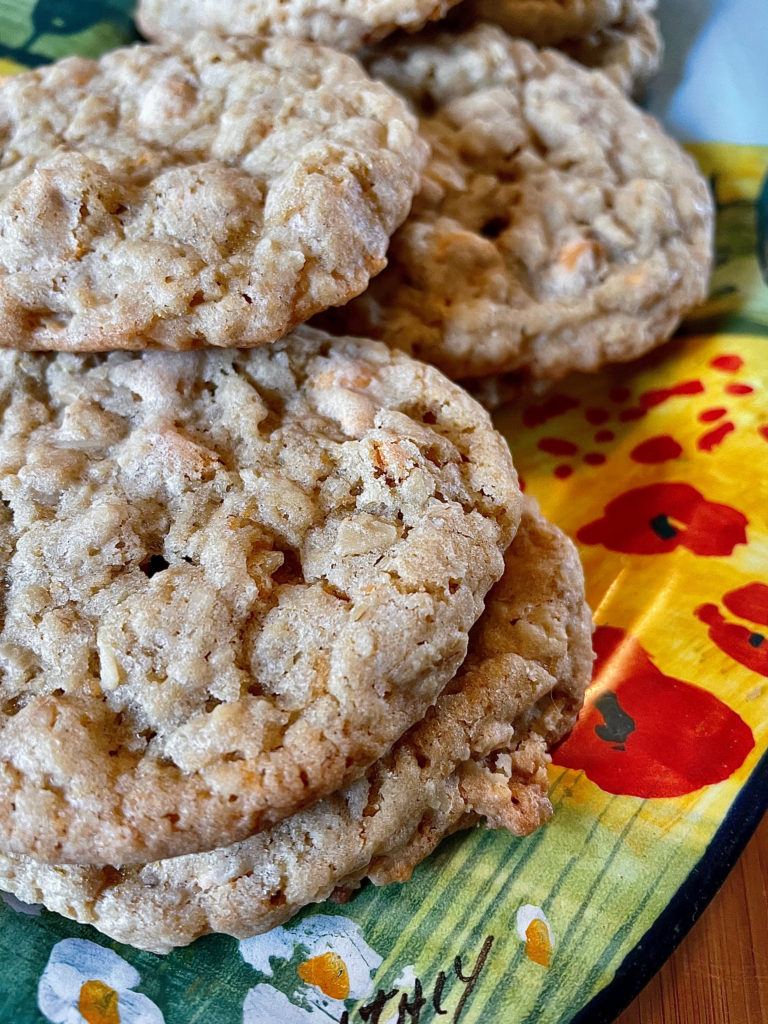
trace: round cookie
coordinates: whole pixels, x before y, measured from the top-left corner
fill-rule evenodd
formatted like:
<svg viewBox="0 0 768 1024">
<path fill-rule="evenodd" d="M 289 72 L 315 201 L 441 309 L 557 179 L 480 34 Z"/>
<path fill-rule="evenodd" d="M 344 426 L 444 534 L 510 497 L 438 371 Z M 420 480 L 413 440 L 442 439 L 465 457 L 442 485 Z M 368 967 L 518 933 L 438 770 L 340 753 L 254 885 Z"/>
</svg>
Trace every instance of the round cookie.
<svg viewBox="0 0 768 1024">
<path fill-rule="evenodd" d="M 81 351 L 257 345 L 277 339 L 317 311 L 355 296 L 384 265 L 388 238 L 407 213 L 427 151 L 403 102 L 383 85 L 372 83 L 355 60 L 316 45 L 291 40 L 227 39 L 201 33 L 178 49 L 142 45 L 114 51 L 95 62 L 73 57 L 8 79 L 0 87 L 0 347 Z"/>
<path fill-rule="evenodd" d="M 652 15 L 644 14 L 630 24 L 621 23 L 596 31 L 588 36 L 560 41 L 557 47 L 579 63 L 606 74 L 617 87 L 627 94 L 639 94 L 659 69 L 663 53 L 663 41 L 655 19 Z"/>
<path fill-rule="evenodd" d="M 458 379 L 525 368 L 533 377 L 557 379 L 574 370 L 595 370 L 606 362 L 630 360 L 668 338 L 686 312 L 706 295 L 712 252 L 713 207 L 708 188 L 692 159 L 606 79 L 552 50 L 538 51 L 526 42 L 512 40 L 496 26 L 480 25 L 465 33 L 434 33 L 429 41 L 404 41 L 369 58 L 372 73 L 398 85 L 422 113 L 421 130 L 433 148 L 411 215 L 391 241 L 388 266 L 363 295 L 325 320 L 338 330 L 378 337 L 429 361 Z"/>
<path fill-rule="evenodd" d="M 618 23 L 629 25 L 656 8 L 657 0 L 466 0 L 459 9 L 460 15 L 470 20 L 485 20 L 498 24 L 511 36 L 527 39 L 539 46 L 557 45 L 566 40 L 587 36 Z"/>
<path fill-rule="evenodd" d="M 461 664 L 486 593 L 503 572 L 503 553 L 517 527 L 522 501 L 506 443 L 478 404 L 435 370 L 366 339 L 336 339 L 304 327 L 287 339 L 260 349 L 79 356 L 0 352 L 0 554 L 4 615 L 0 644 L 0 848 L 58 862 L 131 863 L 207 849 L 251 835 L 358 776 L 425 712 Z"/>
<path fill-rule="evenodd" d="M 162 0 L 140 0 L 135 18 L 141 32 L 149 39 L 181 38 L 193 34 L 197 26 L 231 34 L 254 35 L 277 35 L 317 41 L 343 51 L 352 52 L 364 45 L 381 39 L 399 28 L 413 33 L 429 21 L 441 18 L 458 0 Z"/>
<path fill-rule="evenodd" d="M 224 849 L 132 868 L 112 869 L 48 866 L 23 858 L 0 856 L 0 886 L 29 902 L 43 902 L 51 909 L 92 925 L 119 940 L 161 953 L 213 930 L 243 938 L 278 925 L 304 905 L 353 888 L 366 875 L 378 883 L 404 880 L 445 834 L 480 820 L 524 836 L 551 816 L 546 777 L 547 746 L 563 737 L 575 721 L 592 668 L 591 621 L 585 602 L 582 570 L 574 546 L 527 501 L 519 531 L 505 557 L 505 574 L 489 595 L 486 610 L 471 635 L 468 659 L 436 704 L 365 777 L 262 834 Z"/>
</svg>

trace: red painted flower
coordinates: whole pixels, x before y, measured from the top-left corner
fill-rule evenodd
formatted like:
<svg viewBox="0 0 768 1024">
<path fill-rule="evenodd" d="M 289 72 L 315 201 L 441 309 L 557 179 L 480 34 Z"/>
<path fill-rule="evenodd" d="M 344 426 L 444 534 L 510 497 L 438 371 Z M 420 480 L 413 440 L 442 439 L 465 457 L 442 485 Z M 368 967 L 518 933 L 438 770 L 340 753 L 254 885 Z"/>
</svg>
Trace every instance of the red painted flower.
<svg viewBox="0 0 768 1024">
<path fill-rule="evenodd" d="M 577 536 L 582 543 L 603 545 L 613 551 L 637 554 L 656 554 L 669 552 L 684 546 L 697 555 L 731 555 L 736 545 L 747 542 L 745 528 L 749 520 L 730 506 L 707 501 L 698 490 L 686 483 L 667 482 L 653 484 L 633 489 L 621 495 L 606 506 L 603 518 L 590 523 L 579 530 Z"/>
<path fill-rule="evenodd" d="M 593 782 L 607 792 L 647 798 L 677 797 L 726 779 L 741 765 L 755 743 L 751 730 L 738 714 L 712 694 L 693 684 L 662 674 L 639 643 L 622 629 L 604 626 L 597 629 L 594 640 L 597 657 L 594 676 L 584 708 L 572 733 L 554 751 L 553 760 L 557 765 L 584 771 Z"/>
<path fill-rule="evenodd" d="M 751 670 L 768 677 L 768 630 L 757 630 L 726 620 L 716 605 L 710 603 L 699 606 L 695 613 L 700 620 L 709 626 L 708 636 L 717 646 L 732 658 Z M 732 614 L 764 627 L 768 627 L 768 586 L 759 582 L 754 582 L 723 595 L 723 603 Z"/>
</svg>

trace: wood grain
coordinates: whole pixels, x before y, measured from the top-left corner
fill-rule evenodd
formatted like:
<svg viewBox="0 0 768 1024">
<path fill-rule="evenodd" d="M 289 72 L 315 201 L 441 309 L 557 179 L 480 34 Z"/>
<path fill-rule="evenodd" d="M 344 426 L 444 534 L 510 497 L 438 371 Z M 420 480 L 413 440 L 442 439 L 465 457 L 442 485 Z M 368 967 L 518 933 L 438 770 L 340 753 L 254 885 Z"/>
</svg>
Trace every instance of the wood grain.
<svg viewBox="0 0 768 1024">
<path fill-rule="evenodd" d="M 616 1024 L 766 1024 L 768 1020 L 768 814 L 721 889 L 695 926 L 670 959 L 630 1006 L 617 1020 Z"/>
</svg>

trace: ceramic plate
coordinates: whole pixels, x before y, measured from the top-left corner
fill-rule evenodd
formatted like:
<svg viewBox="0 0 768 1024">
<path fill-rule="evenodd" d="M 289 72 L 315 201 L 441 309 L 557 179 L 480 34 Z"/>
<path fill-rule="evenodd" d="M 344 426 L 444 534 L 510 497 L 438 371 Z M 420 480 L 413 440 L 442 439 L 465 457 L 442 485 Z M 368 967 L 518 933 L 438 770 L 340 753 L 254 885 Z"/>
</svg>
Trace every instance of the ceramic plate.
<svg viewBox="0 0 768 1024">
<path fill-rule="evenodd" d="M 281 929 L 248 941 L 211 936 L 163 958 L 136 951 L 37 907 L 7 899 L 0 907 L 0 1019 L 11 1024 L 38 1022 L 105 1024 L 328 1024 L 403 1024 L 444 1020 L 469 1024 L 598 1024 L 613 1018 L 668 955 L 722 881 L 768 805 L 768 399 L 762 384 L 768 374 L 768 298 L 758 255 L 767 251 L 768 197 L 757 203 L 768 149 L 710 144 L 693 149 L 712 182 L 718 205 L 717 265 L 710 299 L 668 346 L 637 364 L 567 381 L 540 401 L 502 406 L 496 421 L 511 443 L 526 488 L 579 543 L 597 624 L 598 665 L 587 706 L 570 738 L 557 751 L 550 771 L 555 820 L 526 840 L 478 829 L 445 842 L 406 884 L 381 890 L 367 885 L 349 904 L 313 906 Z M 68 52 L 94 54 L 132 38 L 128 3 L 117 0 L 10 2 L 0 5 L 0 57 L 4 73 Z"/>
</svg>

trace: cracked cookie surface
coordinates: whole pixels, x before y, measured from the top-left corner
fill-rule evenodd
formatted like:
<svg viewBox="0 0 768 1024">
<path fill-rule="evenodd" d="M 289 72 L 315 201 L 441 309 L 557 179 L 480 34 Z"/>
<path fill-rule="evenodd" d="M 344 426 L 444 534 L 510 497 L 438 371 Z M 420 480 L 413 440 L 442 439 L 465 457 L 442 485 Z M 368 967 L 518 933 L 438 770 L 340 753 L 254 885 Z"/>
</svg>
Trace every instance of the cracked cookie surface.
<svg viewBox="0 0 768 1024">
<path fill-rule="evenodd" d="M 369 70 L 406 94 L 421 115 L 421 131 L 433 149 L 410 215 L 392 239 L 388 267 L 358 299 L 326 316 L 335 329 L 379 337 L 439 366 L 452 377 L 467 378 L 524 368 L 534 377 L 556 379 L 574 370 L 593 371 L 607 362 L 631 360 L 666 339 L 689 309 L 706 296 L 712 256 L 713 204 L 707 185 L 693 160 L 601 74 L 591 72 L 553 50 L 538 51 L 527 42 L 512 40 L 497 26 L 481 24 L 466 32 L 439 32 L 368 53 Z"/>
<path fill-rule="evenodd" d="M 547 794 L 547 749 L 573 726 L 592 670 L 591 619 L 585 602 L 583 576 L 577 553 L 569 540 L 526 500 L 520 528 L 506 554 L 504 575 L 489 594 L 485 612 L 472 631 L 468 657 L 456 676 L 425 717 L 358 781 L 263 833 L 224 849 L 130 868 L 58 867 L 0 855 L 0 885 L 27 902 L 43 902 L 52 909 L 93 925 L 116 939 L 161 953 L 213 930 L 244 938 L 280 924 L 307 903 L 350 892 L 366 875 L 379 884 L 404 880 L 445 834 L 480 821 L 525 836 L 552 814 Z"/>
<path fill-rule="evenodd" d="M 358 294 L 384 265 L 389 237 L 408 211 L 427 151 L 405 106 L 387 87 L 372 83 L 355 60 L 322 47 L 293 40 L 226 39 L 202 32 L 178 49 L 141 45 L 108 53 L 97 62 L 75 57 L 7 79 L 0 87 L 0 346 L 34 350 L 192 349 L 207 345 L 250 347 L 275 340 L 318 311 Z"/>
<path fill-rule="evenodd" d="M 97 355 L 0 353 L 0 573 L 4 606 L 0 647 L 0 847 L 53 861 L 131 863 L 206 849 L 250 835 L 358 776 L 425 712 L 460 665 L 487 591 L 503 572 L 503 552 L 518 525 L 522 500 L 506 444 L 479 405 L 435 370 L 377 344 L 300 328 L 291 338 L 254 350 Z"/>
<path fill-rule="evenodd" d="M 179 38 L 194 32 L 194 25 L 227 33 L 249 35 L 280 35 L 318 41 L 344 51 L 354 51 L 364 44 L 381 39 L 396 29 L 416 31 L 428 21 L 441 18 L 458 0 L 291 0 L 287 3 L 283 0 L 141 0 L 135 17 L 143 34 L 150 39 Z"/>
</svg>

